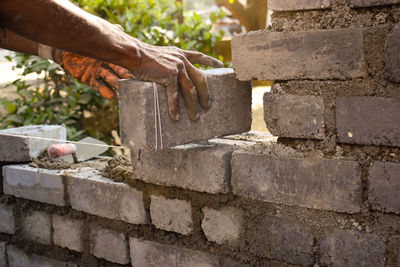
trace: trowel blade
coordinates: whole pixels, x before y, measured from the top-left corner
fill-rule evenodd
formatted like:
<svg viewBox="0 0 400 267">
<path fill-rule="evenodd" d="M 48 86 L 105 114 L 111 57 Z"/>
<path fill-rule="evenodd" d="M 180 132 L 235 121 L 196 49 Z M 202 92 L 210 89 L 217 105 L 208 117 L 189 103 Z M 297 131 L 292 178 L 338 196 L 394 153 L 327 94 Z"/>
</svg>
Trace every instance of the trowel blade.
<svg viewBox="0 0 400 267">
<path fill-rule="evenodd" d="M 80 161 L 85 161 L 92 158 L 100 155 L 108 150 L 108 148 L 107 144 L 97 139 L 91 137 L 87 137 L 83 139 L 76 143 L 76 152 L 77 160 Z M 81 143 L 89 143 L 87 144 L 79 144 Z"/>
</svg>

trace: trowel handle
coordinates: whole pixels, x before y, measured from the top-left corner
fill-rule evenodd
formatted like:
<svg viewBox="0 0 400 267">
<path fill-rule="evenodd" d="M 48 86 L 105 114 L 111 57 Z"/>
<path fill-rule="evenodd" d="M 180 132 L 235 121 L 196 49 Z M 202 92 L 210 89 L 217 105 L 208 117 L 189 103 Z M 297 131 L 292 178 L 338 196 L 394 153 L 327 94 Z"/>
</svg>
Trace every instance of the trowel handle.
<svg viewBox="0 0 400 267">
<path fill-rule="evenodd" d="M 50 158 L 56 158 L 76 153 L 76 145 L 74 144 L 53 144 L 48 147 L 47 151 Z"/>
</svg>

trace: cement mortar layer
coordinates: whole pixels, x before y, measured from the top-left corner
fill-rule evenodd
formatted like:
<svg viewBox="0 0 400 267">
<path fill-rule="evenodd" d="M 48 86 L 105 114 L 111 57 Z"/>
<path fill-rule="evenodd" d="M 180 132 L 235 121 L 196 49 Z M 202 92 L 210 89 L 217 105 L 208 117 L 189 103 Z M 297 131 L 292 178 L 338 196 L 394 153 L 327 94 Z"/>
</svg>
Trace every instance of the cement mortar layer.
<svg viewBox="0 0 400 267">
<path fill-rule="evenodd" d="M 348 0 L 331 0 L 331 9 L 291 12 L 274 12 L 272 15 L 270 28 L 275 31 L 299 31 L 321 29 L 348 28 L 349 27 L 368 27 L 386 24 L 396 23 L 400 21 L 400 4 L 365 8 L 352 8 Z"/>
</svg>

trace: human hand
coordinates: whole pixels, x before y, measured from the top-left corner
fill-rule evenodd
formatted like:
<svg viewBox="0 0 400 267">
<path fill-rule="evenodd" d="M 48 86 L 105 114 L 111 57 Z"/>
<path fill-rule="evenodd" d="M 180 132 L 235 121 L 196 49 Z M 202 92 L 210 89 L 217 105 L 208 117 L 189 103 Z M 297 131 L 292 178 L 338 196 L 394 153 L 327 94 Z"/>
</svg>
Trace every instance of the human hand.
<svg viewBox="0 0 400 267">
<path fill-rule="evenodd" d="M 192 51 L 187 51 L 174 47 L 164 47 L 154 46 L 139 42 L 137 49 L 140 61 L 132 67 L 129 68 L 136 78 L 143 80 L 156 82 L 162 84 L 166 87 L 166 91 L 169 114 L 170 118 L 175 121 L 179 119 L 178 92 L 179 88 L 183 96 L 188 117 L 192 120 L 198 120 L 198 102 L 204 110 L 209 108 L 210 104 L 209 94 L 205 75 L 191 64 L 200 64 L 215 67 L 223 67 L 223 63 L 218 60 L 198 52 Z"/>
<path fill-rule="evenodd" d="M 87 57 L 57 49 L 55 49 L 54 56 L 54 61 L 60 65 L 66 72 L 79 81 L 88 85 L 102 96 L 109 99 L 117 96 L 118 80 L 122 78 L 124 79 L 133 78 L 133 75 L 126 69 L 110 63 L 105 63 L 101 61 Z"/>
</svg>

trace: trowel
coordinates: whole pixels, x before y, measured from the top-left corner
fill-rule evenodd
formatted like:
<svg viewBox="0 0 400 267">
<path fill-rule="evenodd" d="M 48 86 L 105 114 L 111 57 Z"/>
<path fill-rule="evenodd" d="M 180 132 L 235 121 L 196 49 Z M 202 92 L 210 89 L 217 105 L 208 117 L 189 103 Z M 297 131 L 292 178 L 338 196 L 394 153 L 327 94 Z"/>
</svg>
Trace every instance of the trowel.
<svg viewBox="0 0 400 267">
<path fill-rule="evenodd" d="M 67 162 L 76 162 L 74 163 L 85 161 L 100 155 L 108 150 L 108 145 L 100 140 L 91 137 L 87 137 L 75 143 L 59 144 L 54 144 L 49 146 L 47 150 L 49 157 L 53 159 L 59 158 L 60 159 Z"/>
</svg>

